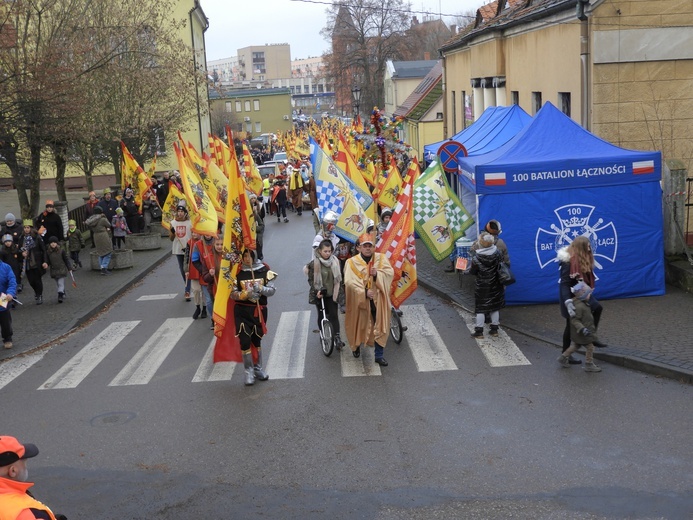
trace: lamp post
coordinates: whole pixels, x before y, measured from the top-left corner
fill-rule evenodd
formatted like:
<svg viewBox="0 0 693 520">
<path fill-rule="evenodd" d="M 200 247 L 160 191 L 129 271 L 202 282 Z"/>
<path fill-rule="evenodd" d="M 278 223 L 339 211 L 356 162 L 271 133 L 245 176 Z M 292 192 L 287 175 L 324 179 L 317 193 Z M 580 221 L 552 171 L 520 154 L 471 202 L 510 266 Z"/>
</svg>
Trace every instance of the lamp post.
<svg viewBox="0 0 693 520">
<path fill-rule="evenodd" d="M 361 90 L 359 86 L 354 86 L 351 91 L 352 93 L 354 108 L 354 119 L 358 118 L 361 96 Z"/>
</svg>

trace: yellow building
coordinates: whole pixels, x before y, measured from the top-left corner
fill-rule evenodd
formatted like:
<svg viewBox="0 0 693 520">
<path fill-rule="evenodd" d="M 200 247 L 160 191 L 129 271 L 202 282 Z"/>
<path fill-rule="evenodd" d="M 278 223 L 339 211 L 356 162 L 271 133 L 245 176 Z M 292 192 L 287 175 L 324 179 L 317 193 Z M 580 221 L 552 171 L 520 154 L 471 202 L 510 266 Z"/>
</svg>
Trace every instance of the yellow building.
<svg viewBox="0 0 693 520">
<path fill-rule="evenodd" d="M 423 158 L 425 145 L 443 140 L 443 119 L 442 72 L 441 62 L 436 62 L 434 66 L 415 88 L 413 92 L 395 109 L 393 116 L 404 118 L 401 138 L 411 146 L 418 158 Z"/>
<path fill-rule="evenodd" d="M 665 159 L 690 159 L 693 155 L 693 144 L 690 139 L 693 128 L 693 3 L 674 0 L 628 1 L 601 0 L 583 3 L 571 1 L 539 0 L 530 3 L 520 0 L 499 0 L 479 8 L 475 23 L 448 40 L 442 47 L 446 138 L 465 127 L 465 100 L 471 107 L 473 121 L 489 106 L 518 104 L 533 116 L 546 100 L 551 102 L 585 128 L 616 145 L 632 149 L 661 150 Z"/>
<path fill-rule="evenodd" d="M 212 120 L 214 125 L 213 132 L 219 136 L 223 127 L 227 125 L 235 132 L 244 132 L 246 136 L 258 136 L 264 133 L 288 132 L 292 127 L 292 118 L 291 93 L 289 88 L 270 88 L 268 89 L 253 89 L 231 90 L 224 92 L 211 91 L 210 96 L 210 109 Z"/>
<path fill-rule="evenodd" d="M 257 46 L 252 46 L 238 49 L 238 61 L 239 79 L 242 81 L 268 81 L 287 78 L 291 78 L 291 67 L 290 46 L 286 43 Z"/>
</svg>

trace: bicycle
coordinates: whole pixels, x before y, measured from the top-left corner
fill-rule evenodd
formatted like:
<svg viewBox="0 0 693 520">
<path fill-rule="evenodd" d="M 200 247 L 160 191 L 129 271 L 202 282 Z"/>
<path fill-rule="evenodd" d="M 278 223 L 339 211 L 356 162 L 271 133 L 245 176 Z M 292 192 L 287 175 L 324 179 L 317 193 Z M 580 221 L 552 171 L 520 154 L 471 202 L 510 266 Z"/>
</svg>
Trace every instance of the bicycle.
<svg viewBox="0 0 693 520">
<path fill-rule="evenodd" d="M 403 314 L 402 311 L 392 307 L 391 312 L 390 334 L 392 338 L 396 344 L 400 344 L 403 338 L 403 334 L 407 329 L 407 327 L 403 325 L 400 318 Z"/>
<path fill-rule="evenodd" d="M 324 355 L 328 357 L 332 354 L 335 343 L 335 337 L 332 325 L 327 316 L 327 312 L 324 303 L 324 298 L 319 298 L 322 316 L 319 329 L 321 345 L 322 350 Z M 326 289 L 321 289 L 320 293 L 324 295 L 328 293 Z"/>
</svg>

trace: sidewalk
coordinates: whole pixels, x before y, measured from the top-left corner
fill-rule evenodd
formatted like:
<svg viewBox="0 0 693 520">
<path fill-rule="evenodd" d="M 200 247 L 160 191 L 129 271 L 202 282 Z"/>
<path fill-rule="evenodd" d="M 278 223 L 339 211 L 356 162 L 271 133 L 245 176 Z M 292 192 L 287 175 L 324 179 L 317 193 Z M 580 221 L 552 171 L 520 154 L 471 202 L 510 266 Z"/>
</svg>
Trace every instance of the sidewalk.
<svg viewBox="0 0 693 520">
<path fill-rule="evenodd" d="M 693 383 L 693 295 L 667 284 L 665 295 L 660 296 L 601 301 L 604 308 L 599 334 L 610 347 L 595 350 L 595 358 L 611 363 L 688 383 Z M 474 277 L 445 272 L 448 261 L 437 263 L 421 241 L 417 239 L 417 269 L 419 285 L 460 306 L 470 312 L 474 312 Z M 560 348 L 565 320 L 560 316 L 559 305 L 555 304 L 507 307 L 501 311 L 501 326 L 524 334 Z"/>
</svg>

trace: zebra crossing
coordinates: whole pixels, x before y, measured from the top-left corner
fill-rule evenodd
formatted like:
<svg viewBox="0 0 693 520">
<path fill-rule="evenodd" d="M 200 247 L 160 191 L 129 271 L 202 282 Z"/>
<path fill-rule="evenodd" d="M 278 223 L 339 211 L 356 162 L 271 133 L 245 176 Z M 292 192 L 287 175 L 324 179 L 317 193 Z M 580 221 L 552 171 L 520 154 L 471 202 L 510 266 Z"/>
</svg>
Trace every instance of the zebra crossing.
<svg viewBox="0 0 693 520">
<path fill-rule="evenodd" d="M 311 332 L 315 325 L 309 310 L 282 312 L 270 337 L 265 366 L 273 381 L 306 378 L 307 355 L 317 355 L 317 335 Z M 143 385 L 150 383 L 167 359 L 178 345 L 199 344 L 199 331 L 191 330 L 194 320 L 188 317 L 166 319 L 134 353 L 107 386 L 112 387 Z M 111 322 L 41 385 L 37 390 L 75 389 L 110 355 L 139 327 L 145 326 L 141 320 Z M 426 309 L 423 305 L 403 305 L 401 310 L 404 314 L 403 320 L 408 328 L 403 343 L 396 348 L 407 348 L 418 372 L 438 372 L 459 370 L 457 364 Z M 477 340 L 477 345 L 491 367 L 523 366 L 531 364 L 502 329 L 499 337 Z M 192 379 L 191 383 L 201 383 L 231 380 L 237 372 L 243 372 L 236 363 L 213 363 L 214 338 L 210 338 Z M 354 359 L 348 347 L 332 355 L 340 365 L 342 378 L 382 376 L 381 367 L 374 363 L 372 349 L 362 349 L 362 356 Z M 49 349 L 12 359 L 0 365 L 0 390 L 22 376 L 49 353 Z M 458 309 L 461 318 L 471 332 L 474 327 L 474 316 Z M 154 296 L 148 301 L 158 301 Z M 133 347 L 131 339 L 128 347 Z"/>
</svg>

